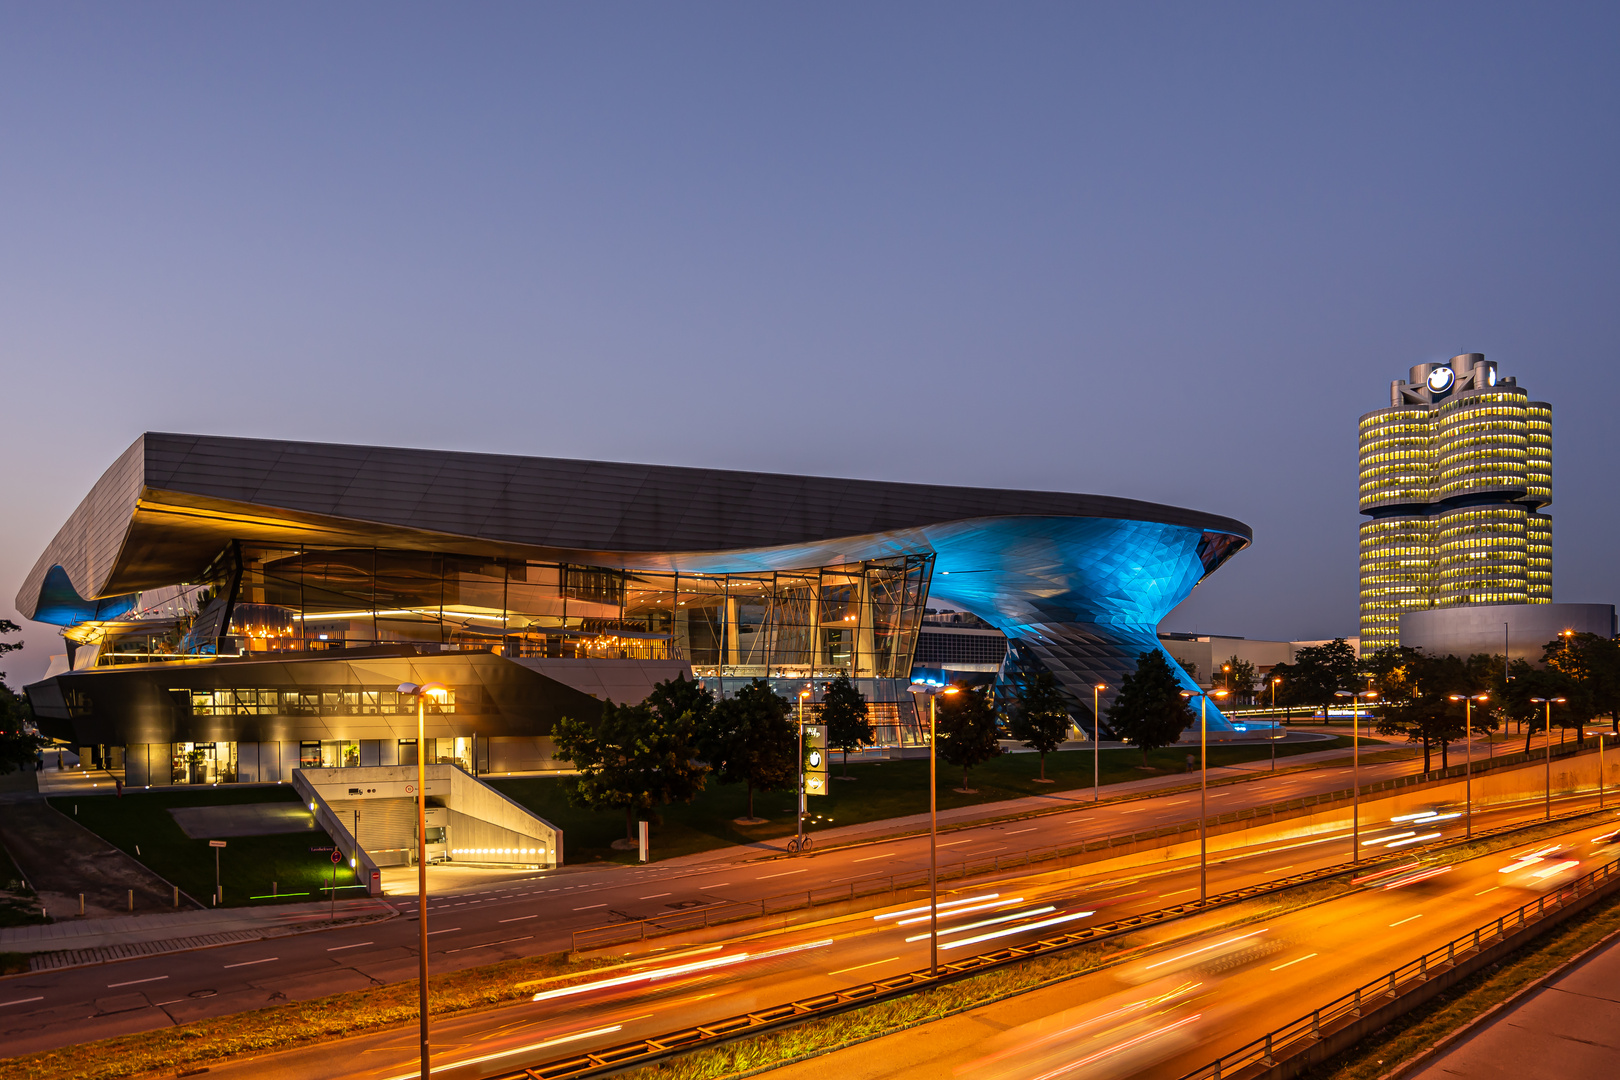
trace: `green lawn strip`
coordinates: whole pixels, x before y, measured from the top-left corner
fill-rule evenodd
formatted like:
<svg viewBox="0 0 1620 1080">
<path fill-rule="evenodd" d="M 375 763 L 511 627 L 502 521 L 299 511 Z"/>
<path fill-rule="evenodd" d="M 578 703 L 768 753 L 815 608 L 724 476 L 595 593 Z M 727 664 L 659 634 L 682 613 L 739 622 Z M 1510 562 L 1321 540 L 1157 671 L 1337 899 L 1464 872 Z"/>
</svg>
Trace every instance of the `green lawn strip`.
<svg viewBox="0 0 1620 1080">
<path fill-rule="evenodd" d="M 221 787 L 135 791 L 124 794 L 53 796 L 49 805 L 107 840 L 201 903 L 207 904 L 215 885 L 215 856 L 208 840 L 188 838 L 168 810 L 172 807 L 298 802 L 298 795 L 288 786 L 257 786 L 249 788 Z M 333 841 L 322 829 L 307 832 L 253 837 L 228 837 L 218 856 L 225 907 L 328 899 L 333 867 L 327 852 L 311 852 L 312 847 L 331 847 Z M 337 868 L 336 881 L 339 886 L 356 884 L 355 873 L 345 864 Z M 363 895 L 363 889 L 345 889 L 337 895 Z M 271 895 L 273 886 L 282 895 L 275 899 L 252 899 Z"/>
<path fill-rule="evenodd" d="M 40 924 L 51 921 L 41 910 L 37 897 L 27 884 L 4 848 L 0 846 L 0 927 L 11 927 Z M 16 954 L 0 954 L 6 956 Z"/>
<path fill-rule="evenodd" d="M 232 1056 L 292 1049 L 304 1045 L 340 1039 L 392 1025 L 417 1021 L 417 981 L 412 981 L 272 1007 L 0 1061 L 0 1074 L 11 1080 L 115 1080 L 191 1068 Z M 529 998 L 535 990 L 519 984 L 545 979 L 548 986 L 563 986 L 613 962 L 609 960 L 569 960 L 568 954 L 556 953 L 474 968 L 431 978 L 430 1010 L 436 1017 L 502 1005 Z"/>
<path fill-rule="evenodd" d="M 1614 897 L 1575 918 L 1541 938 L 1527 944 L 1500 963 L 1470 977 L 1419 1008 L 1398 1019 L 1341 1054 L 1301 1074 L 1307 1080 L 1374 1080 L 1497 1004 L 1504 1002 L 1538 979 L 1611 934 L 1620 931 L 1620 897 Z"/>
<path fill-rule="evenodd" d="M 795 831 L 793 792 L 755 792 L 755 812 L 769 819 L 764 825 L 740 826 L 734 820 L 747 812 L 746 790 L 740 785 L 722 785 L 710 781 L 692 803 L 661 807 L 652 832 L 654 858 L 663 859 L 729 846 L 787 837 Z M 810 799 L 811 829 L 864 823 L 927 812 L 927 759 L 850 763 L 850 782 L 835 779 L 845 770 L 834 756 L 828 796 Z M 971 770 L 969 781 L 974 794 L 960 793 L 961 771 L 943 765 L 939 772 L 938 799 L 940 811 L 1091 787 L 1093 772 L 1092 751 L 1071 749 L 1046 756 L 1046 776 L 1055 783 L 1039 784 L 1040 761 L 1036 754 L 1008 754 Z M 632 862 L 636 854 L 611 851 L 610 844 L 625 835 L 624 813 L 591 811 L 568 803 L 569 777 L 485 778 L 494 787 L 565 831 L 567 860 L 572 864 L 597 859 Z M 1147 756 L 1149 771 L 1142 770 L 1143 754 L 1135 749 L 1104 750 L 1100 755 L 1103 785 L 1156 775 L 1186 773 L 1186 745 L 1155 750 Z M 1208 752 L 1212 768 L 1270 758 L 1268 746 L 1212 746 Z M 1278 759 L 1351 745 L 1348 736 L 1329 741 L 1278 747 Z"/>
</svg>

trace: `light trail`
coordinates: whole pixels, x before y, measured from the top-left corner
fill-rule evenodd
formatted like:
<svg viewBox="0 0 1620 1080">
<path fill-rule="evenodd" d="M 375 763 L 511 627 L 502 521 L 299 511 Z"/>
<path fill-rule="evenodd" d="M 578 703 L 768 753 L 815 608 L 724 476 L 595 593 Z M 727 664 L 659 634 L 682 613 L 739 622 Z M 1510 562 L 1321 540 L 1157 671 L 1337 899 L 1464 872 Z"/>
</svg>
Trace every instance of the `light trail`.
<svg viewBox="0 0 1620 1080">
<path fill-rule="evenodd" d="M 1024 897 L 1016 897 L 973 906 L 953 909 L 949 915 L 954 916 L 993 908 L 1023 902 Z M 900 926 L 912 925 L 929 920 L 929 915 L 920 915 L 898 921 L 895 925 Z"/>
<path fill-rule="evenodd" d="M 1157 967 L 1183 960 L 1217 948 L 1260 935 L 1268 931 L 1269 927 L 1227 939 L 1145 966 L 1144 970 L 1152 970 Z"/>
<path fill-rule="evenodd" d="M 449 1070 L 483 1063 L 512 1055 L 546 1049 L 551 1047 L 602 1035 L 610 1034 L 621 1031 L 623 1023 L 558 1037 L 529 1045 L 452 1063 L 433 1065 L 432 1068 L 438 1070 Z M 388 1080 L 419 1080 L 421 1073 L 418 1069 L 413 1071 L 388 1078 Z M 633 1018 L 638 1020 L 654 1014 L 646 1014 L 646 1016 Z"/>
<path fill-rule="evenodd" d="M 941 936 L 968 931 L 1015 920 L 1049 913 L 1057 910 L 1055 906 L 1048 906 L 954 927 L 946 928 L 939 931 Z M 905 942 L 910 943 L 928 939 L 928 933 L 906 937 Z"/>
<path fill-rule="evenodd" d="M 997 899 L 1001 894 L 993 893 L 959 900 L 942 902 L 937 905 L 937 910 L 943 910 L 967 904 Z M 873 921 L 881 921 L 930 911 L 930 907 L 925 905 L 893 912 L 883 913 L 873 916 Z"/>
<path fill-rule="evenodd" d="M 1058 917 L 1031 924 L 1020 925 L 954 942 L 942 943 L 941 948 L 951 949 L 980 943 L 1018 933 L 1044 928 L 1069 922 L 1094 915 L 1095 911 L 1086 911 Z"/>
</svg>

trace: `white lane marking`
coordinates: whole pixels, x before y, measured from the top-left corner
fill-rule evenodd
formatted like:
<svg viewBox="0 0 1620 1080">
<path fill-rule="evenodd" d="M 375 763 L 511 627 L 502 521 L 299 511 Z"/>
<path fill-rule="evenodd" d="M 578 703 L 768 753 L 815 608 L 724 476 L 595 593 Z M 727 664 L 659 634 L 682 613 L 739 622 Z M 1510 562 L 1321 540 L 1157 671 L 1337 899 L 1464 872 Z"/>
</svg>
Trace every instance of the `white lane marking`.
<svg viewBox="0 0 1620 1080">
<path fill-rule="evenodd" d="M 962 844 L 974 842 L 978 838 L 970 838 L 936 845 L 939 847 L 943 847 L 956 846 Z"/>
<path fill-rule="evenodd" d="M 1185 889 L 1175 891 L 1163 894 L 1159 894 L 1159 898 L 1163 898 L 1197 891 L 1197 887 L 1190 887 Z"/>
<path fill-rule="evenodd" d="M 125 986 L 141 984 L 156 981 L 160 981 L 168 979 L 168 974 L 152 977 L 109 984 L 107 984 L 108 988 L 116 988 Z"/>
<path fill-rule="evenodd" d="M 851 862 L 858 863 L 880 859 L 885 859 L 893 857 L 891 853 L 884 853 L 886 854 L 877 855 L 854 860 Z"/>
<path fill-rule="evenodd" d="M 663 897 L 671 895 L 673 894 L 669 892 L 664 892 L 666 893 L 652 894 L 648 896 L 639 897 L 638 900 L 643 900 Z"/>
<path fill-rule="evenodd" d="M 1390 928 L 1396 927 L 1423 917 L 1422 913 L 1398 921 L 1394 923 L 1389 924 Z"/>
<path fill-rule="evenodd" d="M 1029 828 L 1007 832 L 1006 835 L 1010 836 L 1035 831 L 1037 827 Z"/>
<path fill-rule="evenodd" d="M 1127 810 L 1121 810 L 1120 813 L 1125 814 L 1142 812 L 1152 807 L 1139 807 L 1139 808 Z"/>
<path fill-rule="evenodd" d="M 1314 952 L 1271 968 L 1269 969 L 1273 972 L 1278 971 L 1318 955 L 1320 954 Z"/>
<path fill-rule="evenodd" d="M 445 955 L 461 951 L 472 951 L 478 949 L 526 940 L 531 940 L 534 935 L 529 935 L 510 939 L 506 939 L 469 946 L 458 949 L 445 950 Z"/>
<path fill-rule="evenodd" d="M 1494 886 L 1473 894 L 1476 896 L 1481 896 L 1493 891 L 1495 891 L 1501 886 Z"/>
<path fill-rule="evenodd" d="M 538 914 L 531 914 L 522 916 L 499 920 L 500 923 L 507 923 L 537 918 Z"/>
<path fill-rule="evenodd" d="M 376 944 L 372 941 L 357 943 L 346 945 L 327 948 L 327 952 L 336 951 L 341 951 L 358 947 Z"/>
<path fill-rule="evenodd" d="M 583 907 L 575 908 L 574 911 L 582 911 L 605 907 L 606 903 L 600 903 L 591 905 Z"/>
<path fill-rule="evenodd" d="M 24 999 L 17 999 L 5 1002 L 0 1002 L 0 1007 L 18 1004 L 34 1002 L 43 1000 L 43 995 Z"/>
<path fill-rule="evenodd" d="M 801 868 L 796 870 L 788 871 L 770 875 L 757 876 L 756 880 L 764 880 L 807 872 L 809 868 Z"/>
<path fill-rule="evenodd" d="M 277 957 L 270 957 L 261 959 L 250 961 L 224 965 L 225 969 L 237 968 L 244 966 L 250 966 L 267 962 L 271 962 L 280 959 Z"/>
<path fill-rule="evenodd" d="M 885 960 L 875 961 L 847 968 L 829 972 L 830 977 L 851 972 L 896 961 L 900 958 L 898 956 Z"/>
<path fill-rule="evenodd" d="M 457 927 L 455 928 L 448 928 L 439 930 L 429 931 L 427 936 L 432 936 L 439 934 L 459 931 L 461 928 Z"/>
</svg>

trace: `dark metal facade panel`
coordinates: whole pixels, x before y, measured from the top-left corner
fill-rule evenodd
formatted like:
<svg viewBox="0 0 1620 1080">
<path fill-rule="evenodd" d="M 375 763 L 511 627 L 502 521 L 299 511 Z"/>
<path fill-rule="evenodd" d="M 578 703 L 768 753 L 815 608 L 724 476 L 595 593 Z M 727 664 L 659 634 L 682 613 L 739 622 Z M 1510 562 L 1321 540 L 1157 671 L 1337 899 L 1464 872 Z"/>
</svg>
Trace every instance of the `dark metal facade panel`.
<svg viewBox="0 0 1620 1080">
<path fill-rule="evenodd" d="M 442 549 L 444 537 L 565 551 L 641 554 L 738 551 L 808 545 L 901 532 L 949 521 L 1009 516 L 1141 520 L 1251 537 L 1248 527 L 1232 519 L 1133 500 L 1052 492 L 1011 491 L 635 464 L 157 433 L 148 433 L 121 456 L 57 535 L 23 585 L 17 607 L 30 614 L 46 571 L 59 563 L 83 596 L 98 596 L 115 579 L 121 549 L 152 551 L 162 537 L 145 537 L 125 545 L 139 497 L 174 506 L 230 505 L 287 522 L 312 522 L 312 532 L 288 527 L 287 540 L 317 543 L 320 531 L 393 537 L 418 532 L 440 534 L 423 542 Z M 124 568 L 122 586 L 149 587 L 138 568 Z M 207 528 L 199 524 L 189 533 L 193 546 L 206 544 Z M 229 537 L 231 522 L 218 523 L 219 537 Z"/>
</svg>

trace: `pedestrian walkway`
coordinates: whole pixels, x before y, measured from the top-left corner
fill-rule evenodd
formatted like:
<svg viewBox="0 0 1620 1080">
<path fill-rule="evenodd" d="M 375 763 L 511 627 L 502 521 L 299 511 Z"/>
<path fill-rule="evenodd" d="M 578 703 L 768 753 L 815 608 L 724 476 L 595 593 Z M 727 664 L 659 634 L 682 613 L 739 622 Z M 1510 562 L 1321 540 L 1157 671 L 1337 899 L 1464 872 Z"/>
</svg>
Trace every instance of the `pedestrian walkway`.
<svg viewBox="0 0 1620 1080">
<path fill-rule="evenodd" d="M 1521 1080 L 1526 1077 L 1557 1077 L 1561 1080 L 1608 1080 L 1615 1075 L 1620 1057 L 1620 937 L 1614 937 L 1569 968 L 1481 1024 L 1417 1071 L 1406 1075 L 1413 1080 Z"/>
<path fill-rule="evenodd" d="M 42 954 L 31 967 L 37 970 L 170 952 L 246 940 L 263 939 L 328 928 L 338 924 L 392 917 L 397 909 L 380 899 L 355 898 L 338 901 L 200 910 L 79 920 L 68 918 L 47 924 L 0 929 L 0 951 Z"/>
</svg>

